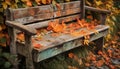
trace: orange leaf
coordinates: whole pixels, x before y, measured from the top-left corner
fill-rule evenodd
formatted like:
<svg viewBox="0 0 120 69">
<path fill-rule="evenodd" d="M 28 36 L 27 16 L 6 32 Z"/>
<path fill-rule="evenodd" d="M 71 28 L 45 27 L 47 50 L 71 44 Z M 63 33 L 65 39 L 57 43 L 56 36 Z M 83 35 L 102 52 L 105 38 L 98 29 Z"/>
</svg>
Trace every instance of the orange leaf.
<svg viewBox="0 0 120 69">
<path fill-rule="evenodd" d="M 85 63 L 85 66 L 89 67 L 91 65 L 89 63 Z"/>
<path fill-rule="evenodd" d="M 50 4 L 51 4 L 52 0 L 47 0 L 47 3 Z"/>
<path fill-rule="evenodd" d="M 102 51 L 99 50 L 98 53 L 100 55 L 104 54 L 102 52 Z"/>
<path fill-rule="evenodd" d="M 112 53 L 112 50 L 108 49 L 107 51 L 108 53 Z"/>
<path fill-rule="evenodd" d="M 25 40 L 24 35 L 25 34 L 21 33 L 17 35 L 17 39 L 21 41 L 22 42 Z"/>
<path fill-rule="evenodd" d="M 111 65 L 109 65 L 110 69 L 116 69 L 115 66 Z"/>
<path fill-rule="evenodd" d="M 100 61 L 97 61 L 96 65 L 97 67 L 101 67 L 104 63 L 104 61 L 102 60 L 98 60 Z"/>
<path fill-rule="evenodd" d="M 60 11 L 61 7 L 59 3 L 56 3 L 56 6 L 59 11 Z"/>
<path fill-rule="evenodd" d="M 42 4 L 47 4 L 47 1 L 45 0 L 41 0 Z"/>
<path fill-rule="evenodd" d="M 78 19 L 80 18 L 77 18 L 77 21 L 80 26 L 83 27 L 83 23 L 82 25 L 83 22 Z"/>
<path fill-rule="evenodd" d="M 94 18 L 90 15 L 86 17 L 89 19 L 93 19 Z"/>
<path fill-rule="evenodd" d="M 37 48 L 38 49 L 42 47 L 42 45 L 40 44 L 34 44 L 34 48 Z"/>
<path fill-rule="evenodd" d="M 69 53 L 68 56 L 70 58 L 74 58 L 74 54 L 73 53 Z"/>
<path fill-rule="evenodd" d="M 32 6 L 32 2 L 28 0 L 26 3 L 27 6 L 31 7 Z"/>
</svg>

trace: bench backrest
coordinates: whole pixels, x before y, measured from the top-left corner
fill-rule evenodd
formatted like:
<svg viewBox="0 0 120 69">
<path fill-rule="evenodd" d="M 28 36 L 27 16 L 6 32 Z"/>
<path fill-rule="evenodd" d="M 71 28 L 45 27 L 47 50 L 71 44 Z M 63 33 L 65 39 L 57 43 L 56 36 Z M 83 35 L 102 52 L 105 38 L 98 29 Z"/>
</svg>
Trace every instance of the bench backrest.
<svg viewBox="0 0 120 69">
<path fill-rule="evenodd" d="M 12 20 L 17 21 L 23 24 L 31 26 L 35 28 L 38 28 L 47 26 L 49 21 L 53 20 L 54 18 L 54 20 L 59 19 L 60 23 L 62 21 L 67 22 L 75 20 L 77 18 L 81 18 L 85 15 L 83 14 L 84 12 L 84 7 L 83 9 L 84 3 L 84 1 L 82 0 L 78 0 L 80 1 L 75 1 L 64 3 L 60 3 L 60 7 L 59 5 L 57 9 L 54 9 L 56 8 L 52 6 L 54 5 L 45 5 L 33 7 L 24 8 L 14 9 L 8 9 L 7 14 L 7 20 Z"/>
</svg>

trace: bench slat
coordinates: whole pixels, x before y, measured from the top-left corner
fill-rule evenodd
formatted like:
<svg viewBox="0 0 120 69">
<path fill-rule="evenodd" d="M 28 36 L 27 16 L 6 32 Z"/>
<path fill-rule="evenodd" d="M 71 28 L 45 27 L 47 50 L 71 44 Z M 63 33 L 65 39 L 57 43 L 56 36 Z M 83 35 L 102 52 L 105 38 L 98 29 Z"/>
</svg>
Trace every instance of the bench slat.
<svg viewBox="0 0 120 69">
<path fill-rule="evenodd" d="M 66 16 L 66 15 L 78 13 L 80 12 L 80 6 L 79 8 L 80 4 L 80 1 L 74 1 L 74 2 L 60 3 L 61 7 L 61 9 L 59 10 L 54 10 L 52 6 L 53 5 L 46 5 L 34 7 L 23 8 L 17 9 L 10 9 L 10 11 L 12 18 L 16 21 L 18 21 L 24 24 L 25 24 L 29 23 L 43 20 L 48 19 L 50 19 L 54 17 L 52 16 L 57 17 Z"/>
<path fill-rule="evenodd" d="M 62 18 L 64 16 L 72 15 L 73 14 L 80 13 L 80 8 L 76 8 L 72 9 L 68 9 L 63 11 L 57 11 L 53 13 L 53 12 L 41 14 L 36 15 L 27 17 L 19 18 L 20 19 L 16 19 L 14 20 L 22 23 L 25 24 L 31 23 L 30 22 L 42 21 L 45 20 L 43 21 L 48 20 L 54 19 L 53 18 L 53 14 L 54 16 L 54 18 L 59 18 L 57 17 Z M 60 13 L 60 14 L 59 15 L 59 13 Z"/>
<path fill-rule="evenodd" d="M 52 20 L 54 19 L 50 20 L 39 22 L 31 24 L 28 24 L 27 26 L 35 28 L 40 28 L 48 26 L 48 23 L 51 21 L 53 21 L 57 19 Z M 80 14 L 74 14 L 76 15 L 66 16 L 68 17 L 56 18 L 59 19 L 60 24 L 62 21 L 67 22 L 75 20 L 77 20 L 75 19 L 80 17 Z"/>
</svg>

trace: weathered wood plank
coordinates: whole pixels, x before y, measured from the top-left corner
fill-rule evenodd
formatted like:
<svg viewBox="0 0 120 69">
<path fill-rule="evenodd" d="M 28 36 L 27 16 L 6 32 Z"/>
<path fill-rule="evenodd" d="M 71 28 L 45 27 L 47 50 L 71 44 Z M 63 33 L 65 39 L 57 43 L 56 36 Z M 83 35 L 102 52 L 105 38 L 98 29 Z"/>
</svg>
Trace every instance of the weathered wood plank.
<svg viewBox="0 0 120 69">
<path fill-rule="evenodd" d="M 52 20 L 54 19 L 50 20 L 39 22 L 31 24 L 26 25 L 33 28 L 40 28 L 48 26 L 48 23 L 51 21 L 53 21 L 57 19 Z M 75 19 L 80 17 L 80 14 L 75 14 L 75 15 L 64 17 L 60 18 L 56 18 L 59 19 L 60 24 L 62 21 L 67 22 L 75 20 L 77 20 Z"/>
<path fill-rule="evenodd" d="M 52 9 L 50 5 L 46 5 L 44 6 L 29 7 L 27 8 L 13 9 L 9 9 L 13 11 L 13 15 L 14 19 L 22 18 L 32 16 L 41 14 L 48 13 L 52 12 Z"/>
<path fill-rule="evenodd" d="M 80 1 L 76 1 L 72 2 L 62 3 L 59 5 L 61 5 L 61 9 L 59 10 L 54 10 L 52 6 L 53 5 L 46 5 L 34 7 L 25 8 L 15 9 L 10 9 L 11 16 L 12 16 L 14 20 L 20 22 L 24 24 L 27 23 L 34 22 L 42 20 L 49 19 L 53 18 L 53 15 L 55 17 L 59 17 L 68 15 L 78 13 L 80 13 L 80 6 L 79 8 L 80 4 Z"/>
<path fill-rule="evenodd" d="M 95 8 L 93 7 L 85 6 L 85 9 L 88 10 L 96 12 L 109 14 L 111 13 L 111 11 L 102 9 Z"/>
<path fill-rule="evenodd" d="M 73 49 L 82 45 L 82 42 L 83 38 L 77 38 L 79 39 L 74 39 L 74 40 L 63 43 L 61 44 L 63 45 L 56 46 L 51 48 L 47 48 L 47 49 L 37 53 L 37 55 L 34 55 L 34 58 L 37 58 L 33 61 L 38 62 L 39 62 L 43 60 L 47 59 L 56 55 L 64 52 L 69 50 Z M 108 30 L 105 30 L 101 32 L 97 35 L 92 35 L 90 39 L 90 41 L 92 41 L 100 38 L 104 36 L 108 33 Z"/>
<path fill-rule="evenodd" d="M 10 21 L 6 21 L 6 25 L 8 25 L 10 27 L 20 30 L 29 34 L 30 35 L 35 35 L 36 34 L 36 30 L 33 28 L 28 27 L 19 23 L 20 22 Z"/>
<path fill-rule="evenodd" d="M 100 49 L 102 52 L 102 50 L 104 43 L 104 37 L 102 37 L 94 41 L 96 45 L 96 50 L 95 48 L 96 55 Z"/>
<path fill-rule="evenodd" d="M 33 55 L 34 57 L 34 61 L 37 62 L 38 62 L 51 57 L 63 52 L 68 50 L 72 49 L 81 45 L 81 40 L 82 42 L 83 38 L 84 35 L 77 36 L 73 36 L 64 34 L 56 38 L 55 37 L 51 37 L 50 34 L 48 37 L 48 35 L 43 38 L 45 40 L 39 41 L 37 42 L 39 43 L 44 46 L 45 47 L 43 47 L 39 49 L 34 49 L 34 51 L 35 51 Z M 90 41 L 92 41 L 104 36 L 108 33 L 108 26 L 100 25 L 97 27 L 97 31 L 101 32 L 99 33 L 96 35 L 95 35 L 94 31 L 90 31 L 89 33 L 91 36 Z M 20 49 L 18 52 L 24 55 L 24 52 L 26 51 L 21 51 L 25 49 L 23 48 L 19 48 L 21 47 L 25 47 L 23 46 L 18 46 L 18 49 Z M 69 44 L 69 41 L 71 43 L 72 41 L 72 44 L 70 44 L 71 45 L 73 44 L 73 46 L 72 46 L 67 45 L 66 47 L 66 44 Z M 65 46 L 63 46 L 64 44 L 65 44 Z M 48 54 L 50 55 L 47 55 Z"/>
<path fill-rule="evenodd" d="M 85 0 L 81 0 L 80 9 L 81 7 L 81 15 L 80 19 L 84 19 L 85 17 Z"/>
<path fill-rule="evenodd" d="M 25 34 L 25 48 L 26 52 L 23 52 L 27 55 L 25 55 L 26 59 L 26 69 L 34 69 L 33 61 L 32 52 L 33 48 L 32 43 L 32 36 L 26 33 Z"/>
<path fill-rule="evenodd" d="M 100 16 L 100 23 L 103 25 L 105 25 L 106 17 L 107 19 L 107 14 L 103 13 L 101 13 Z"/>
<path fill-rule="evenodd" d="M 49 34 L 45 36 L 44 36 L 42 41 L 38 41 L 38 43 L 44 46 L 45 46 L 43 50 L 42 48 L 37 50 L 39 51 L 39 52 L 46 49 L 59 45 L 65 42 L 66 42 L 80 38 L 81 38 L 85 35 L 83 34 L 78 35 L 80 36 L 72 36 L 69 34 L 62 34 L 56 38 L 57 37 L 51 37 L 51 35 Z M 103 25 L 99 25 L 96 27 L 96 31 L 100 32 L 101 31 L 108 29 L 110 27 Z M 91 35 L 89 34 L 94 34 L 95 32 L 91 30 L 87 30 L 86 28 L 83 28 L 79 30 L 83 30 L 87 31 L 88 34 Z"/>
<path fill-rule="evenodd" d="M 15 55 L 15 59 L 12 60 L 13 68 L 14 69 L 18 69 L 18 64 L 16 60 L 17 60 L 17 53 L 16 40 L 16 35 L 15 31 L 16 33 L 15 28 L 11 27 L 8 27 L 8 30 L 10 38 L 10 52 L 14 57 Z"/>
<path fill-rule="evenodd" d="M 14 9 L 10 9 L 13 10 L 13 15 L 14 19 L 26 17 L 31 16 L 42 14 L 49 13 L 53 12 L 53 8 L 52 4 L 50 5 L 45 5 L 32 7 L 26 8 Z M 65 10 L 74 8 L 78 8 L 80 4 L 80 1 L 72 1 L 74 2 L 60 3 L 61 8 L 59 9 L 61 10 Z M 57 11 L 56 9 L 55 11 Z"/>
<path fill-rule="evenodd" d="M 59 18 L 63 16 L 72 15 L 73 14 L 80 13 L 80 8 L 72 8 L 74 9 L 69 9 L 62 11 L 57 11 L 49 13 L 40 14 L 32 16 L 26 17 L 16 19 L 14 20 L 22 23 L 22 24 L 26 24 L 32 22 L 40 21 L 44 20 L 51 19 L 59 17 Z"/>
</svg>

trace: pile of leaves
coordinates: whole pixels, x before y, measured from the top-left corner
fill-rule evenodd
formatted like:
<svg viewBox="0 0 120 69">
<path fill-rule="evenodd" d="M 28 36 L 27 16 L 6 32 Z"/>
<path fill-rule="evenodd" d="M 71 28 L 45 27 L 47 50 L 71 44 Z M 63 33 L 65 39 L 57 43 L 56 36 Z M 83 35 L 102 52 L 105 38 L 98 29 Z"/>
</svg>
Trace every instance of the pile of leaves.
<svg viewBox="0 0 120 69">
<path fill-rule="evenodd" d="M 100 49 L 97 53 L 96 55 L 96 52 L 92 51 L 89 51 L 89 53 L 87 57 L 85 58 L 84 59 L 84 63 L 83 63 L 86 67 L 86 69 L 99 69 L 97 68 L 104 69 L 119 69 L 120 68 L 119 64 L 120 66 L 120 51 L 119 53 L 120 49 L 120 43 L 119 39 L 120 41 L 120 36 L 116 36 L 114 37 L 115 39 L 108 42 L 107 41 L 105 45 L 104 46 L 104 47 L 102 51 Z M 76 59 L 76 55 L 74 53 L 70 54 L 72 53 L 68 54 L 70 58 Z M 80 69 L 76 67 L 77 68 L 71 68 L 74 69 Z"/>
<path fill-rule="evenodd" d="M 47 28 L 43 28 L 37 29 L 37 33 L 34 37 L 33 35 L 32 42 L 34 47 L 40 49 L 38 48 L 44 47 L 40 44 L 37 44 L 36 41 L 40 41 L 45 39 L 41 38 L 44 37 L 44 36 L 49 34 L 50 35 L 52 36 L 50 37 L 56 37 L 56 38 L 62 34 L 67 34 L 75 37 L 78 36 L 83 35 L 85 39 L 83 43 L 84 45 L 88 45 L 89 43 L 90 36 L 89 35 L 89 31 L 94 31 L 92 32 L 98 33 L 96 29 L 95 29 L 97 25 L 97 23 L 100 21 L 94 20 L 90 19 L 92 20 L 88 22 L 87 21 L 83 19 L 81 21 L 78 17 L 76 20 L 78 22 L 74 22 L 67 24 L 63 21 L 61 22 L 63 23 L 59 23 L 59 20 L 50 21 L 48 24 L 48 27 Z M 19 43 L 20 42 L 24 43 L 25 40 L 24 33 L 20 33 L 17 35 L 17 39 Z M 92 16 L 88 16 L 88 18 L 92 18 Z M 85 28 L 83 29 L 81 31 L 81 28 Z"/>
</svg>

